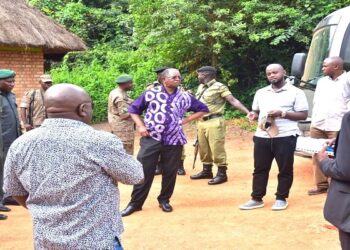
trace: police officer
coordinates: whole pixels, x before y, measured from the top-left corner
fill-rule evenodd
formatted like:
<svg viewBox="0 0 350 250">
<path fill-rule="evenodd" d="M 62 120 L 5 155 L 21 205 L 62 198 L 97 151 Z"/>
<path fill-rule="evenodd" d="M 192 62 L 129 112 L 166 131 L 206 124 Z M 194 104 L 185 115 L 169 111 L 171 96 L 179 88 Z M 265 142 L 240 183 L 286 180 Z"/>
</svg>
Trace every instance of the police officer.
<svg viewBox="0 0 350 250">
<path fill-rule="evenodd" d="M 0 211 L 7 212 L 11 210 L 4 204 L 14 204 L 16 203 L 11 196 L 7 196 L 4 193 L 2 188 L 3 184 L 3 176 L 4 164 L 8 150 L 13 141 L 19 137 L 21 133 L 20 128 L 20 124 L 18 115 L 17 111 L 16 98 L 12 91 L 15 85 L 15 77 L 16 73 L 14 71 L 6 69 L 0 69 Z M 0 215 L 0 219 L 5 219 L 8 217 L 4 215 Z"/>
<path fill-rule="evenodd" d="M 233 96 L 227 86 L 217 81 L 216 76 L 217 70 L 213 67 L 209 66 L 205 66 L 197 69 L 199 83 L 200 83 L 196 96 L 200 101 L 207 105 L 210 112 L 203 117 L 202 121 L 198 121 L 198 137 L 200 158 L 203 164 L 203 170 L 199 173 L 191 176 L 191 180 L 202 179 L 212 179 L 207 183 L 210 185 L 220 184 L 227 181 L 227 176 L 226 172 L 227 168 L 227 163 L 226 154 L 224 146 L 225 142 L 225 126 L 224 115 L 225 103 L 227 102 L 235 108 L 248 115 L 249 111 L 242 103 Z M 213 178 L 212 170 L 213 164 L 214 162 L 218 167 L 217 175 Z"/>
<path fill-rule="evenodd" d="M 26 130 L 27 131 L 31 130 L 31 129 L 39 127 L 43 122 L 47 116 L 46 111 L 44 105 L 44 99 L 43 97 L 46 90 L 52 86 L 52 79 L 50 75 L 44 74 L 39 77 L 39 83 L 41 88 L 28 91 L 23 97 L 20 104 L 20 111 L 21 119 Z"/>
<path fill-rule="evenodd" d="M 158 68 L 154 71 L 157 75 L 157 80 L 153 82 L 147 84 L 146 89 L 147 90 L 151 89 L 152 88 L 160 85 L 161 84 L 160 81 L 161 74 L 167 69 L 170 67 L 160 67 Z"/>
<path fill-rule="evenodd" d="M 116 80 L 118 87 L 111 91 L 109 95 L 108 106 L 108 121 L 111 128 L 112 133 L 119 137 L 123 144 L 124 148 L 128 154 L 133 155 L 134 147 L 134 123 L 130 116 L 128 112 L 128 108 L 134 100 L 127 95 L 127 91 L 133 90 L 133 81 L 131 75 L 120 75 Z"/>
</svg>

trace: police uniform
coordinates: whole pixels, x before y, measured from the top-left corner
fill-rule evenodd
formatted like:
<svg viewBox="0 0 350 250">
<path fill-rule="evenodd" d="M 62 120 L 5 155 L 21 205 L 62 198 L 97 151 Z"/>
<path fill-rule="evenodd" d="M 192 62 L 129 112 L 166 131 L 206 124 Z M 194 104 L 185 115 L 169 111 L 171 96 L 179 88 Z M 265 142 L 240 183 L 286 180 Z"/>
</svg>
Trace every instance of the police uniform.
<svg viewBox="0 0 350 250">
<path fill-rule="evenodd" d="M 232 94 L 227 86 L 213 79 L 211 81 L 200 85 L 197 91 L 196 96 L 200 101 L 207 105 L 209 113 L 204 116 L 203 119 L 198 121 L 197 126 L 197 133 L 199 145 L 199 150 L 200 158 L 203 164 L 203 171 L 195 175 L 191 175 L 191 179 L 213 179 L 212 168 L 214 162 L 218 167 L 218 175 L 207 184 L 218 184 L 227 181 L 226 171 L 227 167 L 227 160 L 225 148 L 225 133 L 226 127 L 225 125 L 224 114 L 226 99 L 224 98 Z M 208 70 L 216 70 L 213 67 L 205 66 L 203 71 Z M 197 71 L 201 72 L 202 68 Z"/>
<path fill-rule="evenodd" d="M 127 153 L 133 155 L 134 149 L 134 136 L 135 128 L 134 122 L 130 116 L 124 120 L 123 118 L 129 115 L 128 110 L 129 107 L 133 101 L 127 94 L 127 92 L 118 87 L 111 91 L 109 95 L 108 106 L 108 121 L 110 125 L 112 133 L 120 138 Z M 128 82 L 126 77 L 122 79 L 117 78 L 117 84 Z M 132 81 L 131 77 L 129 81 Z M 119 82 L 123 80 L 125 82 Z"/>
</svg>

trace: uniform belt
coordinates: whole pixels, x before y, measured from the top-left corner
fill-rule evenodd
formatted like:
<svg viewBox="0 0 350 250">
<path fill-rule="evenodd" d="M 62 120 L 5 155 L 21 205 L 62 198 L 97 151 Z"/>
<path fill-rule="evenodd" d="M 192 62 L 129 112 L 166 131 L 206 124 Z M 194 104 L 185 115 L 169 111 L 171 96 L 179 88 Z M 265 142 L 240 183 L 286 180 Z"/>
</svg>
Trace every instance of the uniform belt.
<svg viewBox="0 0 350 250">
<path fill-rule="evenodd" d="M 224 116 L 221 114 L 213 114 L 205 117 L 203 117 L 203 121 L 206 121 L 214 118 L 218 118 Z"/>
</svg>

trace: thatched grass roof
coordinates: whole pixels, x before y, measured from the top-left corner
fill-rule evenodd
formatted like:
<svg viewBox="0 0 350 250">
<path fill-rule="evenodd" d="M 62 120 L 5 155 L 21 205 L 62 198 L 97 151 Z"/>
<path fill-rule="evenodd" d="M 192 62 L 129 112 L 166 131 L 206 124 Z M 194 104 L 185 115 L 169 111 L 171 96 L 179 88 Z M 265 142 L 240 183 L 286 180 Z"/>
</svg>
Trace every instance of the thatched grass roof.
<svg viewBox="0 0 350 250">
<path fill-rule="evenodd" d="M 43 14 L 38 10 L 26 4 L 24 0 L 0 0 L 0 46 L 11 46 L 28 48 L 43 48 L 45 54 L 58 53 L 65 53 L 69 51 L 80 50 L 85 50 L 86 47 L 83 41 L 77 36 L 66 30 L 65 27 L 57 23 Z"/>
</svg>

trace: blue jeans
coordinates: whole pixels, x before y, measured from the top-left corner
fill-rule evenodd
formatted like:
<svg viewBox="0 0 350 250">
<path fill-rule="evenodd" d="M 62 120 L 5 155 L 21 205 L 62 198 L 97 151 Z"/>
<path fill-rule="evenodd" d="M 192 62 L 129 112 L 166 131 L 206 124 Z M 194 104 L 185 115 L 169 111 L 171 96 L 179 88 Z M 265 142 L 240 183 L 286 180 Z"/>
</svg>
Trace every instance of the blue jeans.
<svg viewBox="0 0 350 250">
<path fill-rule="evenodd" d="M 113 250 L 124 250 L 124 247 L 123 249 L 122 245 L 119 240 L 118 237 L 115 237 L 114 239 L 113 246 Z"/>
</svg>

